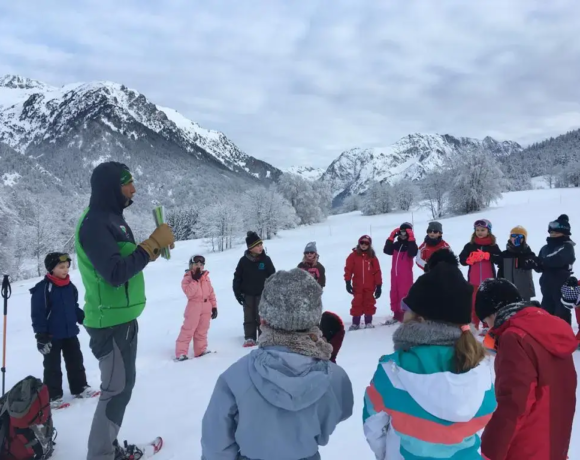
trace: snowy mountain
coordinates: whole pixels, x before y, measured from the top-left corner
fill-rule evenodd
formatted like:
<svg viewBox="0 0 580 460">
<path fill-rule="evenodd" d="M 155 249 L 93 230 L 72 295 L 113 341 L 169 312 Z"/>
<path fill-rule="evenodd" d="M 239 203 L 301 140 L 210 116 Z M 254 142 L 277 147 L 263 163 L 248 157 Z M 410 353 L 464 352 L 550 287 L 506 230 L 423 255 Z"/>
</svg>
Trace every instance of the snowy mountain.
<svg viewBox="0 0 580 460">
<path fill-rule="evenodd" d="M 477 148 L 496 156 L 506 156 L 523 149 L 519 144 L 509 141 L 500 142 L 488 137 L 481 140 L 463 137 L 457 138 L 450 135 L 428 134 L 412 134 L 402 138 L 393 145 L 383 148 L 356 148 L 343 152 L 328 168 L 319 179 L 330 184 L 335 200 L 335 204 L 348 196 L 365 192 L 373 181 L 386 182 L 393 184 L 403 179 L 420 180 L 426 173 L 442 167 L 447 159 L 466 150 Z"/>
<path fill-rule="evenodd" d="M 307 180 L 313 180 L 311 181 L 318 180 L 324 173 L 326 169 L 320 168 L 316 168 L 308 166 L 294 166 L 286 169 L 284 172 L 285 173 L 297 175 Z"/>
<path fill-rule="evenodd" d="M 86 189 L 88 176 L 96 164 L 111 159 L 125 162 L 135 171 L 138 178 L 146 180 L 149 194 L 162 201 L 193 186 L 198 191 L 202 188 L 245 188 L 250 183 L 274 180 L 282 174 L 280 170 L 243 152 L 222 133 L 203 128 L 172 109 L 155 105 L 142 94 L 121 84 L 105 82 L 75 83 L 58 88 L 32 79 L 8 75 L 0 79 L 0 143 L 6 144 L 22 155 L 23 165 L 2 173 L 21 176 L 29 160 L 77 190 Z"/>
</svg>

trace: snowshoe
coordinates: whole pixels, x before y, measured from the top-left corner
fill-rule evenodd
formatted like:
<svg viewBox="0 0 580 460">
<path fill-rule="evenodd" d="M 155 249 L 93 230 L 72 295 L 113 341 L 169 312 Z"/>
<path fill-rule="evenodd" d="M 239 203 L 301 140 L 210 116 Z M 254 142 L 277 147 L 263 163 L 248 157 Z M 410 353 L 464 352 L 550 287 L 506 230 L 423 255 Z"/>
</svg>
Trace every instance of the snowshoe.
<svg viewBox="0 0 580 460">
<path fill-rule="evenodd" d="M 243 344 L 243 347 L 247 348 L 256 346 L 256 341 L 252 339 L 246 339 Z"/>
<path fill-rule="evenodd" d="M 365 323 L 365 328 L 367 329 L 371 329 L 376 327 L 371 323 L 367 323 L 366 325 Z"/>
<path fill-rule="evenodd" d="M 97 390 L 92 389 L 90 386 L 86 386 L 80 394 L 74 395 L 75 398 L 79 399 L 92 398 L 100 395 L 101 392 Z"/>
<path fill-rule="evenodd" d="M 399 323 L 399 321 L 393 317 L 394 318 L 390 318 L 385 321 L 384 325 L 393 325 Z"/>
<path fill-rule="evenodd" d="M 210 350 L 206 350 L 204 351 L 199 355 L 195 357 L 198 358 L 208 354 L 214 353 L 214 352 Z"/>
<path fill-rule="evenodd" d="M 150 442 L 145 444 L 129 444 L 125 440 L 124 445 L 122 448 L 118 443 L 115 446 L 115 460 L 144 460 L 150 458 L 159 452 L 163 446 L 163 440 L 160 436 Z"/>
<path fill-rule="evenodd" d="M 189 359 L 187 355 L 181 355 L 178 357 L 174 358 L 174 361 L 179 362 L 184 361 Z"/>
<path fill-rule="evenodd" d="M 349 327 L 349 331 L 355 331 L 360 329 L 360 325 L 353 324 Z"/>
</svg>

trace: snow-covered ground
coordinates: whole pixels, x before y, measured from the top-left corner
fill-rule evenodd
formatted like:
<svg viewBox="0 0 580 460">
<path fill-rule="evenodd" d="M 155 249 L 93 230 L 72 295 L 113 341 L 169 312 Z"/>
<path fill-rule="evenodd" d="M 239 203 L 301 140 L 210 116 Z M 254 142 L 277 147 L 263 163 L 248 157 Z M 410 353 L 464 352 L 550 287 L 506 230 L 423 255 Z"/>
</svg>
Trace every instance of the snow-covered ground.
<svg viewBox="0 0 580 460">
<path fill-rule="evenodd" d="M 199 241 L 178 243 L 170 261 L 160 260 L 149 266 L 145 271 L 148 303 L 140 322 L 137 382 L 120 436 L 133 442 L 143 442 L 157 435 L 164 436 L 165 448 L 156 458 L 182 460 L 200 458 L 201 420 L 218 375 L 249 350 L 242 348 L 242 308 L 234 299 L 231 289 L 232 275 L 244 247 L 220 254 L 208 254 Z M 405 221 L 414 221 L 419 238 L 423 234 L 430 216 L 424 209 L 411 213 L 366 217 L 353 213 L 331 217 L 327 222 L 282 233 L 276 240 L 267 242 L 267 249 L 277 269 L 288 269 L 296 266 L 308 241 L 316 241 L 327 272 L 327 285 L 323 298 L 325 309 L 335 311 L 349 321 L 350 296 L 345 291 L 343 279 L 344 261 L 361 234 L 370 234 L 380 255 L 385 283 L 382 297 L 378 302 L 377 320 L 384 320 L 389 314 L 390 258 L 382 254 L 382 247 L 391 230 Z M 573 237 L 580 228 L 580 189 L 550 189 L 506 194 L 503 200 L 485 212 L 442 220 L 445 238 L 458 253 L 470 237 L 474 219 L 489 218 L 502 246 L 514 225 L 527 227 L 531 248 L 537 252 L 546 240 L 548 223 L 562 213 L 570 215 Z M 338 427 L 328 445 L 320 450 L 323 458 L 370 460 L 374 458 L 363 437 L 362 414 L 363 392 L 374 372 L 380 355 L 392 352 L 392 336 L 395 326 L 348 332 L 337 361 L 345 368 L 353 382 L 355 397 L 354 415 Z M 172 361 L 174 345 L 181 323 L 186 299 L 179 286 L 189 257 L 198 252 L 204 253 L 218 299 L 219 315 L 212 323 L 209 337 L 210 347 L 218 352 L 199 359 L 178 363 Z M 7 387 L 29 374 L 42 377 L 42 357 L 37 351 L 30 323 L 29 289 L 37 279 L 14 283 L 12 297 L 9 302 L 7 353 Z M 55 425 L 59 432 L 55 460 L 84 459 L 86 454 L 86 441 L 96 402 L 88 399 L 54 414 Z M 99 385 L 98 366 L 89 349 L 87 333 L 80 333 L 89 381 L 94 387 Z M 576 422 L 569 458 L 580 459 L 580 422 Z M 78 272 L 73 272 L 72 277 L 82 296 L 83 289 Z M 576 353 L 576 367 L 580 369 L 580 353 Z"/>
</svg>

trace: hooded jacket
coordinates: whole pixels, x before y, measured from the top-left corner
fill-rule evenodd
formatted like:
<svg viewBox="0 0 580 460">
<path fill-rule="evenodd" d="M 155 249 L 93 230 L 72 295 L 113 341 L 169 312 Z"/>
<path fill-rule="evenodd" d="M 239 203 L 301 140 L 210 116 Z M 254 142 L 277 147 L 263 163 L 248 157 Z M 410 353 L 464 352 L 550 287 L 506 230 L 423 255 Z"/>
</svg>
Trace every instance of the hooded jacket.
<svg viewBox="0 0 580 460">
<path fill-rule="evenodd" d="M 123 217 L 123 209 L 131 204 L 121 193 L 121 174 L 126 167 L 120 163 L 108 162 L 96 167 L 91 178 L 91 196 L 89 206 L 83 213 L 77 225 L 75 243 L 79 268 L 85 289 L 85 326 L 95 328 L 105 328 L 129 322 L 137 318 L 142 312 L 146 303 L 144 277 L 142 271 L 149 262 L 149 256 L 145 250 L 137 246 L 131 229 Z"/>
<path fill-rule="evenodd" d="M 565 460 L 567 456 L 576 406 L 577 376 L 572 355 L 578 345 L 571 328 L 566 322 L 535 306 L 527 306 L 507 320 L 498 328 L 490 329 L 496 339 L 495 347 L 497 352 L 495 360 L 496 390 L 498 406 L 482 436 L 482 455 L 491 460 Z"/>
<path fill-rule="evenodd" d="M 420 345 L 405 351 L 401 350 L 381 358 L 377 369 L 370 384 L 365 393 L 363 414 L 364 432 L 368 442 L 377 460 L 404 460 L 435 459 L 474 460 L 482 458 L 478 452 L 481 443 L 477 433 L 487 424 L 496 406 L 491 363 L 487 358 L 468 372 L 457 374 L 452 371 L 454 346 Z"/>
<path fill-rule="evenodd" d="M 253 351 L 236 362 L 219 377 L 202 422 L 202 460 L 320 460 L 318 448 L 327 444 L 337 424 L 352 416 L 353 398 L 351 382 L 344 370 L 336 364 L 294 353 L 283 347 L 265 347 Z"/>
<path fill-rule="evenodd" d="M 237 297 L 241 295 L 256 296 L 260 296 L 264 288 L 265 282 L 268 278 L 276 272 L 276 270 L 271 259 L 265 251 L 260 254 L 253 254 L 247 249 L 239 261 L 234 272 L 233 285 L 234 295 Z"/>
</svg>

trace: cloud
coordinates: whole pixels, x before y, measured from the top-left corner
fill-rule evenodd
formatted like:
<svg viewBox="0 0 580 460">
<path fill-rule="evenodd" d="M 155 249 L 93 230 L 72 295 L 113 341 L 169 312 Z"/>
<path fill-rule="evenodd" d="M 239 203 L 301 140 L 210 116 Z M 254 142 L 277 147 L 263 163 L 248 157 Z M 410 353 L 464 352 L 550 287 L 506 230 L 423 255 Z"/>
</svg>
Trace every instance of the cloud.
<svg viewBox="0 0 580 460">
<path fill-rule="evenodd" d="M 412 132 L 435 132 L 482 138 L 487 135 L 527 144 L 580 126 L 580 40 L 580 3 L 576 0 L 490 0 L 478 3 L 461 0 L 379 2 L 371 0 L 323 0 L 301 1 L 277 0 L 231 1 L 175 0 L 166 3 L 149 0 L 63 0 L 26 6 L 24 1 L 0 3 L 0 74 L 15 73 L 56 85 L 89 80 L 115 80 L 143 93 L 156 104 L 172 107 L 205 127 L 222 131 L 245 152 L 284 168 L 293 164 L 327 166 L 341 151 L 354 147 L 385 146 Z"/>
</svg>

